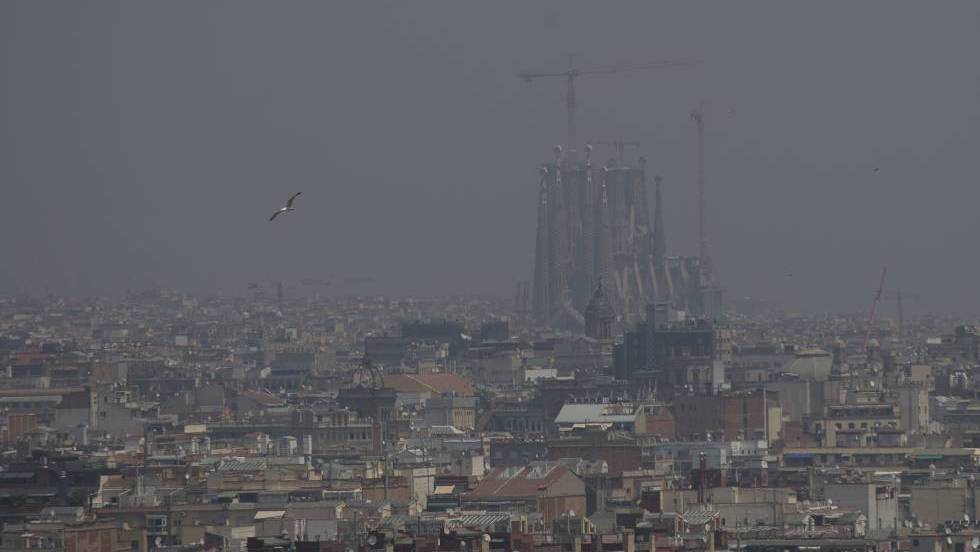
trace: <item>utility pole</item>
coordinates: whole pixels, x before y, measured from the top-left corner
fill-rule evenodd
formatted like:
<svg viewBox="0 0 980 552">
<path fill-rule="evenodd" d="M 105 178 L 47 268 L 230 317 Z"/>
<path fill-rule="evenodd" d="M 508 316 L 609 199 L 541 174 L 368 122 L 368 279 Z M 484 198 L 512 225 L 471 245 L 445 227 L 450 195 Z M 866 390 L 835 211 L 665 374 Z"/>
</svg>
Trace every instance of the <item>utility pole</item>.
<svg viewBox="0 0 980 552">
<path fill-rule="evenodd" d="M 568 54 L 568 67 L 565 71 L 551 72 L 519 73 L 518 77 L 527 82 L 542 78 L 564 78 L 567 86 L 566 101 L 567 131 L 567 142 L 565 146 L 568 151 L 570 160 L 574 162 L 577 151 L 577 134 L 576 121 L 577 99 L 575 87 L 575 81 L 579 76 L 597 74 L 611 74 L 669 67 L 689 66 L 700 64 L 700 60 L 696 60 L 675 62 L 667 61 L 639 64 L 628 64 L 580 69 L 575 65 L 576 54 Z"/>
</svg>

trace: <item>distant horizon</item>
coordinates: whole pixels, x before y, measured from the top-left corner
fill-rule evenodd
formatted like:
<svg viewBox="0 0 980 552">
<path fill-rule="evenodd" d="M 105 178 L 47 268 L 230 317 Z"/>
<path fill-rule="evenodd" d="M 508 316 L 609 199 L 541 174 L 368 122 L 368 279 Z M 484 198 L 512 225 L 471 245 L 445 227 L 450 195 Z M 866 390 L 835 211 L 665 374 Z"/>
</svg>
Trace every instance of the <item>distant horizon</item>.
<svg viewBox="0 0 980 552">
<path fill-rule="evenodd" d="M 338 301 L 375 298 L 399 301 L 409 300 L 428 301 L 445 301 L 466 299 L 495 301 L 510 308 L 514 300 L 514 294 L 464 291 L 455 293 L 407 292 L 392 293 L 381 290 L 350 290 L 332 294 L 327 287 L 319 292 L 307 289 L 299 284 L 287 282 L 286 298 L 308 300 L 319 294 L 321 301 Z M 196 299 L 247 299 L 257 294 L 249 288 L 196 291 L 164 286 L 120 291 L 116 294 L 84 294 L 78 295 L 59 293 L 52 291 L 18 294 L 0 292 L 0 300 L 37 301 L 53 298 L 82 302 L 94 300 L 106 300 L 113 303 L 123 302 L 127 297 L 150 292 L 169 292 Z M 864 309 L 842 310 L 797 308 L 784 305 L 775 300 L 758 297 L 737 296 L 725 299 L 726 307 L 731 310 L 734 302 L 754 301 L 765 305 L 765 311 L 788 316 L 800 315 L 807 317 L 833 316 L 862 319 L 866 318 L 870 310 L 870 299 Z M 980 320 L 980 314 L 948 308 L 933 309 L 905 306 L 904 316 L 906 323 L 925 318 L 943 318 L 956 319 L 966 323 Z M 893 300 L 879 305 L 877 319 L 896 321 L 897 317 Z M 275 299 L 275 289 L 267 285 L 263 294 L 264 299 Z"/>
</svg>

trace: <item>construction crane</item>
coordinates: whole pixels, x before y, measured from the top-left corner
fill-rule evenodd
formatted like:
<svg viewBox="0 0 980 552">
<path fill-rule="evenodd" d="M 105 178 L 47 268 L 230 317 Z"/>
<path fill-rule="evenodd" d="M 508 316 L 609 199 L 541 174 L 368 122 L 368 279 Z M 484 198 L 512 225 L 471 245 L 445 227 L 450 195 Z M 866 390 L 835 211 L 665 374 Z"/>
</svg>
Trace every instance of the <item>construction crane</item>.
<svg viewBox="0 0 980 552">
<path fill-rule="evenodd" d="M 864 342 L 864 351 L 868 351 L 868 348 L 872 329 L 876 315 L 877 307 L 882 297 L 887 269 L 888 268 L 883 266 L 878 287 L 874 297 L 867 324 Z"/>
<path fill-rule="evenodd" d="M 575 82 L 578 77 L 585 75 L 613 74 L 671 67 L 690 66 L 700 64 L 701 60 L 679 61 L 664 61 L 652 63 L 634 64 L 625 64 L 613 66 L 586 68 L 578 68 L 575 64 L 576 54 L 568 54 L 568 67 L 565 71 L 551 72 L 519 73 L 518 77 L 527 82 L 542 78 L 552 78 L 556 77 L 566 79 L 567 91 L 566 101 L 567 117 L 567 130 L 568 134 L 566 147 L 574 158 L 577 140 L 576 127 L 576 114 L 577 104 L 575 88 Z"/>
</svg>

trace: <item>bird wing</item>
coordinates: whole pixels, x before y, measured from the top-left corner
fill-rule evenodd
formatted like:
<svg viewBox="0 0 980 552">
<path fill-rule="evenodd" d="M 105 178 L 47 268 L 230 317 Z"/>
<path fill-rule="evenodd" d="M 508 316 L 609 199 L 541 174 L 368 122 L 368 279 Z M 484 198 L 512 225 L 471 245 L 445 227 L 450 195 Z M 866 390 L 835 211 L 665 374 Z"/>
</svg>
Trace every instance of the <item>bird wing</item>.
<svg viewBox="0 0 980 552">
<path fill-rule="evenodd" d="M 286 206 L 290 208 L 291 208 L 293 204 L 295 199 L 300 195 L 301 195 L 301 192 L 298 192 L 291 196 L 287 202 Z"/>
<path fill-rule="evenodd" d="M 274 213 L 270 218 L 269 220 L 270 222 L 276 219 L 280 214 L 284 212 L 284 210 L 282 209 L 275 211 Z"/>
</svg>

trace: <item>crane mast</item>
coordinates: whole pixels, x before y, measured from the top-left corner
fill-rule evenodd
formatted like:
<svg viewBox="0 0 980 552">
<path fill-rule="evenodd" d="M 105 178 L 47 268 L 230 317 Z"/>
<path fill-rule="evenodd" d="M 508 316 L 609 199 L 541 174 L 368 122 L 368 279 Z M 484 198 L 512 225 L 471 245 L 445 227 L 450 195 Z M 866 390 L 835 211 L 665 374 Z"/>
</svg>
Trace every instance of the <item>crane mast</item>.
<svg viewBox="0 0 980 552">
<path fill-rule="evenodd" d="M 879 283 L 871 308 L 868 319 L 864 341 L 864 350 L 868 352 L 868 348 L 872 329 L 875 319 L 877 307 L 880 302 L 882 295 L 887 271 L 887 267 L 883 267 L 882 270 Z"/>
<path fill-rule="evenodd" d="M 566 101 L 568 144 L 566 146 L 569 150 L 569 154 L 573 161 L 577 153 L 577 138 L 576 115 L 577 106 L 574 82 L 574 80 L 577 75 L 574 65 L 575 54 L 568 54 L 568 69 L 566 79 L 567 92 Z"/>
<path fill-rule="evenodd" d="M 699 249 L 702 277 L 705 284 L 711 280 L 711 265 L 709 257 L 706 230 L 705 192 L 704 185 L 704 114 L 702 108 L 697 108 L 691 114 L 691 119 L 695 122 L 697 133 L 697 174 L 698 210 Z"/>
</svg>

